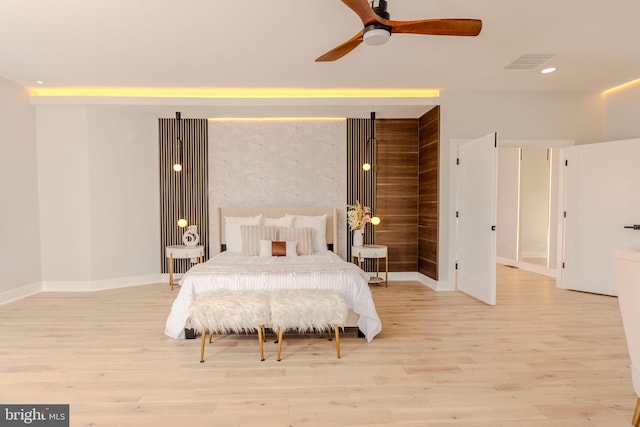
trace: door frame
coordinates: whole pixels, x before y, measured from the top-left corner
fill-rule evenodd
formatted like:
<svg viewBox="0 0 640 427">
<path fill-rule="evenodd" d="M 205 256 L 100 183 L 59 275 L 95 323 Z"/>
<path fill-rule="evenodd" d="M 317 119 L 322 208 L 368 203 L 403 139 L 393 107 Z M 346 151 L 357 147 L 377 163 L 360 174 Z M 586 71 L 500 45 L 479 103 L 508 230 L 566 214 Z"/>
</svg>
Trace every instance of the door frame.
<svg viewBox="0 0 640 427">
<path fill-rule="evenodd" d="M 455 215 L 457 208 L 457 191 L 454 184 L 458 181 L 456 163 L 458 148 L 461 145 L 474 139 L 458 139 L 450 139 L 449 158 L 449 186 L 450 190 L 449 199 L 449 216 L 450 220 L 448 229 L 449 239 L 447 272 L 449 278 L 449 285 L 446 290 L 457 290 L 456 270 L 455 268 L 456 260 L 456 255 L 457 239 Z M 498 146 L 539 147 L 559 148 L 561 159 L 565 157 L 561 149 L 565 147 L 575 145 L 575 140 L 557 139 L 542 140 L 540 139 L 506 139 L 498 138 Z M 563 252 L 563 237 L 564 233 L 563 229 L 562 212 L 564 208 L 564 194 L 565 188 L 564 184 L 565 178 L 564 176 L 565 170 L 562 166 L 559 171 L 558 182 L 558 190 L 557 201 L 558 211 L 557 252 L 557 265 L 560 266 L 562 262 Z M 558 281 L 556 287 L 561 282 Z"/>
</svg>

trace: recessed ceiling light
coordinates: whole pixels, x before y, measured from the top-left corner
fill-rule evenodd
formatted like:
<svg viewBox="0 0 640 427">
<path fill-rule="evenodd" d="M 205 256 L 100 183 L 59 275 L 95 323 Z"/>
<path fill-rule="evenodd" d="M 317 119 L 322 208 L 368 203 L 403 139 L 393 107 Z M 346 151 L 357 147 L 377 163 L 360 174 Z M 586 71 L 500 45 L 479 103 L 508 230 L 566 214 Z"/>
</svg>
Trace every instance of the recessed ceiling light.
<svg viewBox="0 0 640 427">
<path fill-rule="evenodd" d="M 551 73 L 556 71 L 558 69 L 555 67 L 549 67 L 541 70 L 542 75 L 543 74 L 546 74 Z"/>
<path fill-rule="evenodd" d="M 36 83 L 40 85 L 43 85 L 44 83 L 45 82 L 41 80 L 37 80 Z"/>
</svg>

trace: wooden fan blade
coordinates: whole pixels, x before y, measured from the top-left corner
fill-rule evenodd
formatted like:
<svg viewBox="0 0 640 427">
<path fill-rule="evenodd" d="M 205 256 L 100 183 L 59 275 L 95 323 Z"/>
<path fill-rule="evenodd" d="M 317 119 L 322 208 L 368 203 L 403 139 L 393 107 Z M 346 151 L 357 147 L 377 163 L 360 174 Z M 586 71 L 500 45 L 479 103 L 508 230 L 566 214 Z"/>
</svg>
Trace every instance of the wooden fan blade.
<svg viewBox="0 0 640 427">
<path fill-rule="evenodd" d="M 361 31 L 350 39 L 319 57 L 314 61 L 321 62 L 334 61 L 341 58 L 350 52 L 363 42 L 363 31 Z"/>
<path fill-rule="evenodd" d="M 475 19 L 434 19 L 430 20 L 402 21 L 382 20 L 382 23 L 392 27 L 392 33 L 404 33 L 434 35 L 465 36 L 476 36 L 480 33 L 482 26 L 482 21 Z"/>
<path fill-rule="evenodd" d="M 344 4 L 354 11 L 360 18 L 365 26 L 378 22 L 381 22 L 382 18 L 377 15 L 373 10 L 367 0 L 342 0 Z"/>
</svg>

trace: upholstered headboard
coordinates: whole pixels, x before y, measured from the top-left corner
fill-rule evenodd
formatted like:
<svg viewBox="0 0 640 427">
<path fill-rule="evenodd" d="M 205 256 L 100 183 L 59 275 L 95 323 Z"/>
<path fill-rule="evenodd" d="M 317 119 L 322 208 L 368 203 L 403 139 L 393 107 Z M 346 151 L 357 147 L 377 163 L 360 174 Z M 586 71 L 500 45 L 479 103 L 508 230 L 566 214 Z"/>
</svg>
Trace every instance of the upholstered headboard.
<svg viewBox="0 0 640 427">
<path fill-rule="evenodd" d="M 240 217 L 253 216 L 261 214 L 263 217 L 274 218 L 279 218 L 286 214 L 293 215 L 305 215 L 312 216 L 327 215 L 326 228 L 326 243 L 331 249 L 337 242 L 337 212 L 336 208 L 330 207 L 251 207 L 239 206 L 237 207 L 223 207 L 219 208 L 218 217 L 218 234 L 221 245 L 225 245 L 225 217 Z"/>
</svg>

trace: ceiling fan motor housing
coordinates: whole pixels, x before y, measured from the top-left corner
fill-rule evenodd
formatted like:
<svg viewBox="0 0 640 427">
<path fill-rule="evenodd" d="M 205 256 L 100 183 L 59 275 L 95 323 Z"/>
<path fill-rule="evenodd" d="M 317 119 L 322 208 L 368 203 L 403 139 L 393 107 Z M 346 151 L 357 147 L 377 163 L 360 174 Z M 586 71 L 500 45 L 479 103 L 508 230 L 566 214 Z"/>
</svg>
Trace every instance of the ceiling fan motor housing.
<svg viewBox="0 0 640 427">
<path fill-rule="evenodd" d="M 379 45 L 383 44 L 387 42 L 391 34 L 391 27 L 382 24 L 377 23 L 366 26 L 363 32 L 363 39 L 366 44 L 371 45 Z"/>
<path fill-rule="evenodd" d="M 369 45 L 380 45 L 386 43 L 391 35 L 392 29 L 391 27 L 378 22 L 366 25 L 363 31 L 363 38 L 365 43 Z M 373 0 L 371 4 L 373 11 L 379 16 L 384 19 L 390 19 L 390 15 L 387 11 L 387 0 L 378 0 L 377 6 Z"/>
</svg>

